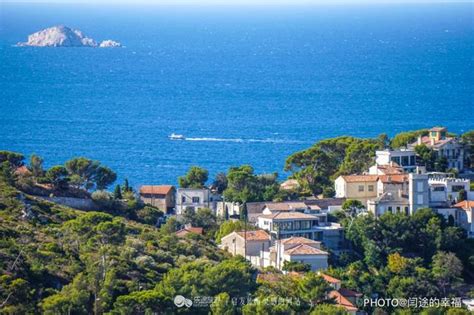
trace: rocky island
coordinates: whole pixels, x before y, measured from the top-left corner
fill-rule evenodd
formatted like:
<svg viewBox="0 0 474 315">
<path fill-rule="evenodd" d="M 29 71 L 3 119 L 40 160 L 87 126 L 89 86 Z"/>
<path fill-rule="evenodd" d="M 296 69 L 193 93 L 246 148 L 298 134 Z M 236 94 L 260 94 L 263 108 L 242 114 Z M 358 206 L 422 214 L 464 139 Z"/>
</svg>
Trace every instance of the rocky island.
<svg viewBox="0 0 474 315">
<path fill-rule="evenodd" d="M 110 47 L 122 47 L 121 43 L 111 40 L 105 40 L 99 43 L 98 43 L 93 39 L 86 36 L 79 30 L 76 30 L 63 25 L 59 25 L 44 29 L 28 36 L 28 41 L 18 43 L 17 46 L 49 47 L 99 47 L 103 48 Z"/>
</svg>

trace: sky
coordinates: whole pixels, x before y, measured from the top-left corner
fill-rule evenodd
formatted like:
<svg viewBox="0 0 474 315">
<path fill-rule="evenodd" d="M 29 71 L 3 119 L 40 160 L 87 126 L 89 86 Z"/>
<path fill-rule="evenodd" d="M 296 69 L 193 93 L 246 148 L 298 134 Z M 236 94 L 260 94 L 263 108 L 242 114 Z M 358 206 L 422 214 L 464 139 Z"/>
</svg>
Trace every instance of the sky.
<svg viewBox="0 0 474 315">
<path fill-rule="evenodd" d="M 125 4 L 129 5 L 140 4 L 169 5 L 304 5 L 337 4 L 341 5 L 346 4 L 382 4 L 401 3 L 405 4 L 410 3 L 435 3 L 470 2 L 474 3 L 474 0 L 2 0 L 3 3 L 38 3 L 77 4 L 75 3 L 83 4 Z"/>
</svg>

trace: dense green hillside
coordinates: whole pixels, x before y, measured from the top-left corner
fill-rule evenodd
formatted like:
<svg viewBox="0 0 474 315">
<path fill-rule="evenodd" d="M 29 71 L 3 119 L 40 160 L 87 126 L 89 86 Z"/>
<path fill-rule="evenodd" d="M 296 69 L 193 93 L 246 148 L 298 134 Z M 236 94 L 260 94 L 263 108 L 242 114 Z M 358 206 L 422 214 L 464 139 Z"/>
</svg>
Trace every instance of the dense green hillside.
<svg viewBox="0 0 474 315">
<path fill-rule="evenodd" d="M 2 313 L 19 314 L 44 312 L 54 314 L 102 312 L 112 312 L 124 313 L 137 312 L 147 304 L 143 301 L 152 298 L 153 303 L 149 308 L 164 311 L 168 305 L 172 309 L 171 302 L 177 290 L 182 293 L 204 290 L 200 281 L 188 279 L 182 288 L 177 275 L 190 276 L 203 276 L 201 272 L 208 274 L 207 291 L 217 294 L 226 287 L 230 291 L 249 290 L 251 285 L 250 276 L 251 269 L 247 262 L 226 260 L 225 254 L 200 236 L 194 235 L 186 239 L 178 239 L 165 225 L 162 230 L 100 212 L 83 212 L 41 201 L 21 193 L 0 180 L 0 267 L 2 275 L 0 279 L 0 300 Z M 231 271 L 238 283 L 229 278 L 219 279 Z M 154 290 L 159 282 L 163 290 Z"/>
</svg>

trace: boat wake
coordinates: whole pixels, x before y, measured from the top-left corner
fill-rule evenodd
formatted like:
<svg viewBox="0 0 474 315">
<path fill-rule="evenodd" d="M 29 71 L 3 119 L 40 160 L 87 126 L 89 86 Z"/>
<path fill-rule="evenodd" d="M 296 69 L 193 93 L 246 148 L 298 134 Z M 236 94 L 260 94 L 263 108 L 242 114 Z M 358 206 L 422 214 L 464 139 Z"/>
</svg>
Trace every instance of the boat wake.
<svg viewBox="0 0 474 315">
<path fill-rule="evenodd" d="M 192 141 L 213 142 L 223 142 L 246 143 L 270 143 L 289 144 L 304 143 L 301 141 L 293 140 L 277 139 L 273 139 L 269 138 L 267 139 L 253 139 L 231 138 L 225 138 L 203 137 L 186 137 L 182 140 L 188 141 Z"/>
</svg>

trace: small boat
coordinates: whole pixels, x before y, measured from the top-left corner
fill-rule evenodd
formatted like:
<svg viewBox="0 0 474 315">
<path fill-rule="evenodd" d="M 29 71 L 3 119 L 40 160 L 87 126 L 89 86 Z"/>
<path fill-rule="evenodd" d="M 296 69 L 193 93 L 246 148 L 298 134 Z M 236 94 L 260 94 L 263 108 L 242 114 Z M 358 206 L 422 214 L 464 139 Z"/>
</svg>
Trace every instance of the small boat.
<svg viewBox="0 0 474 315">
<path fill-rule="evenodd" d="M 173 133 L 168 137 L 172 140 L 183 140 L 186 138 L 182 135 Z"/>
</svg>

